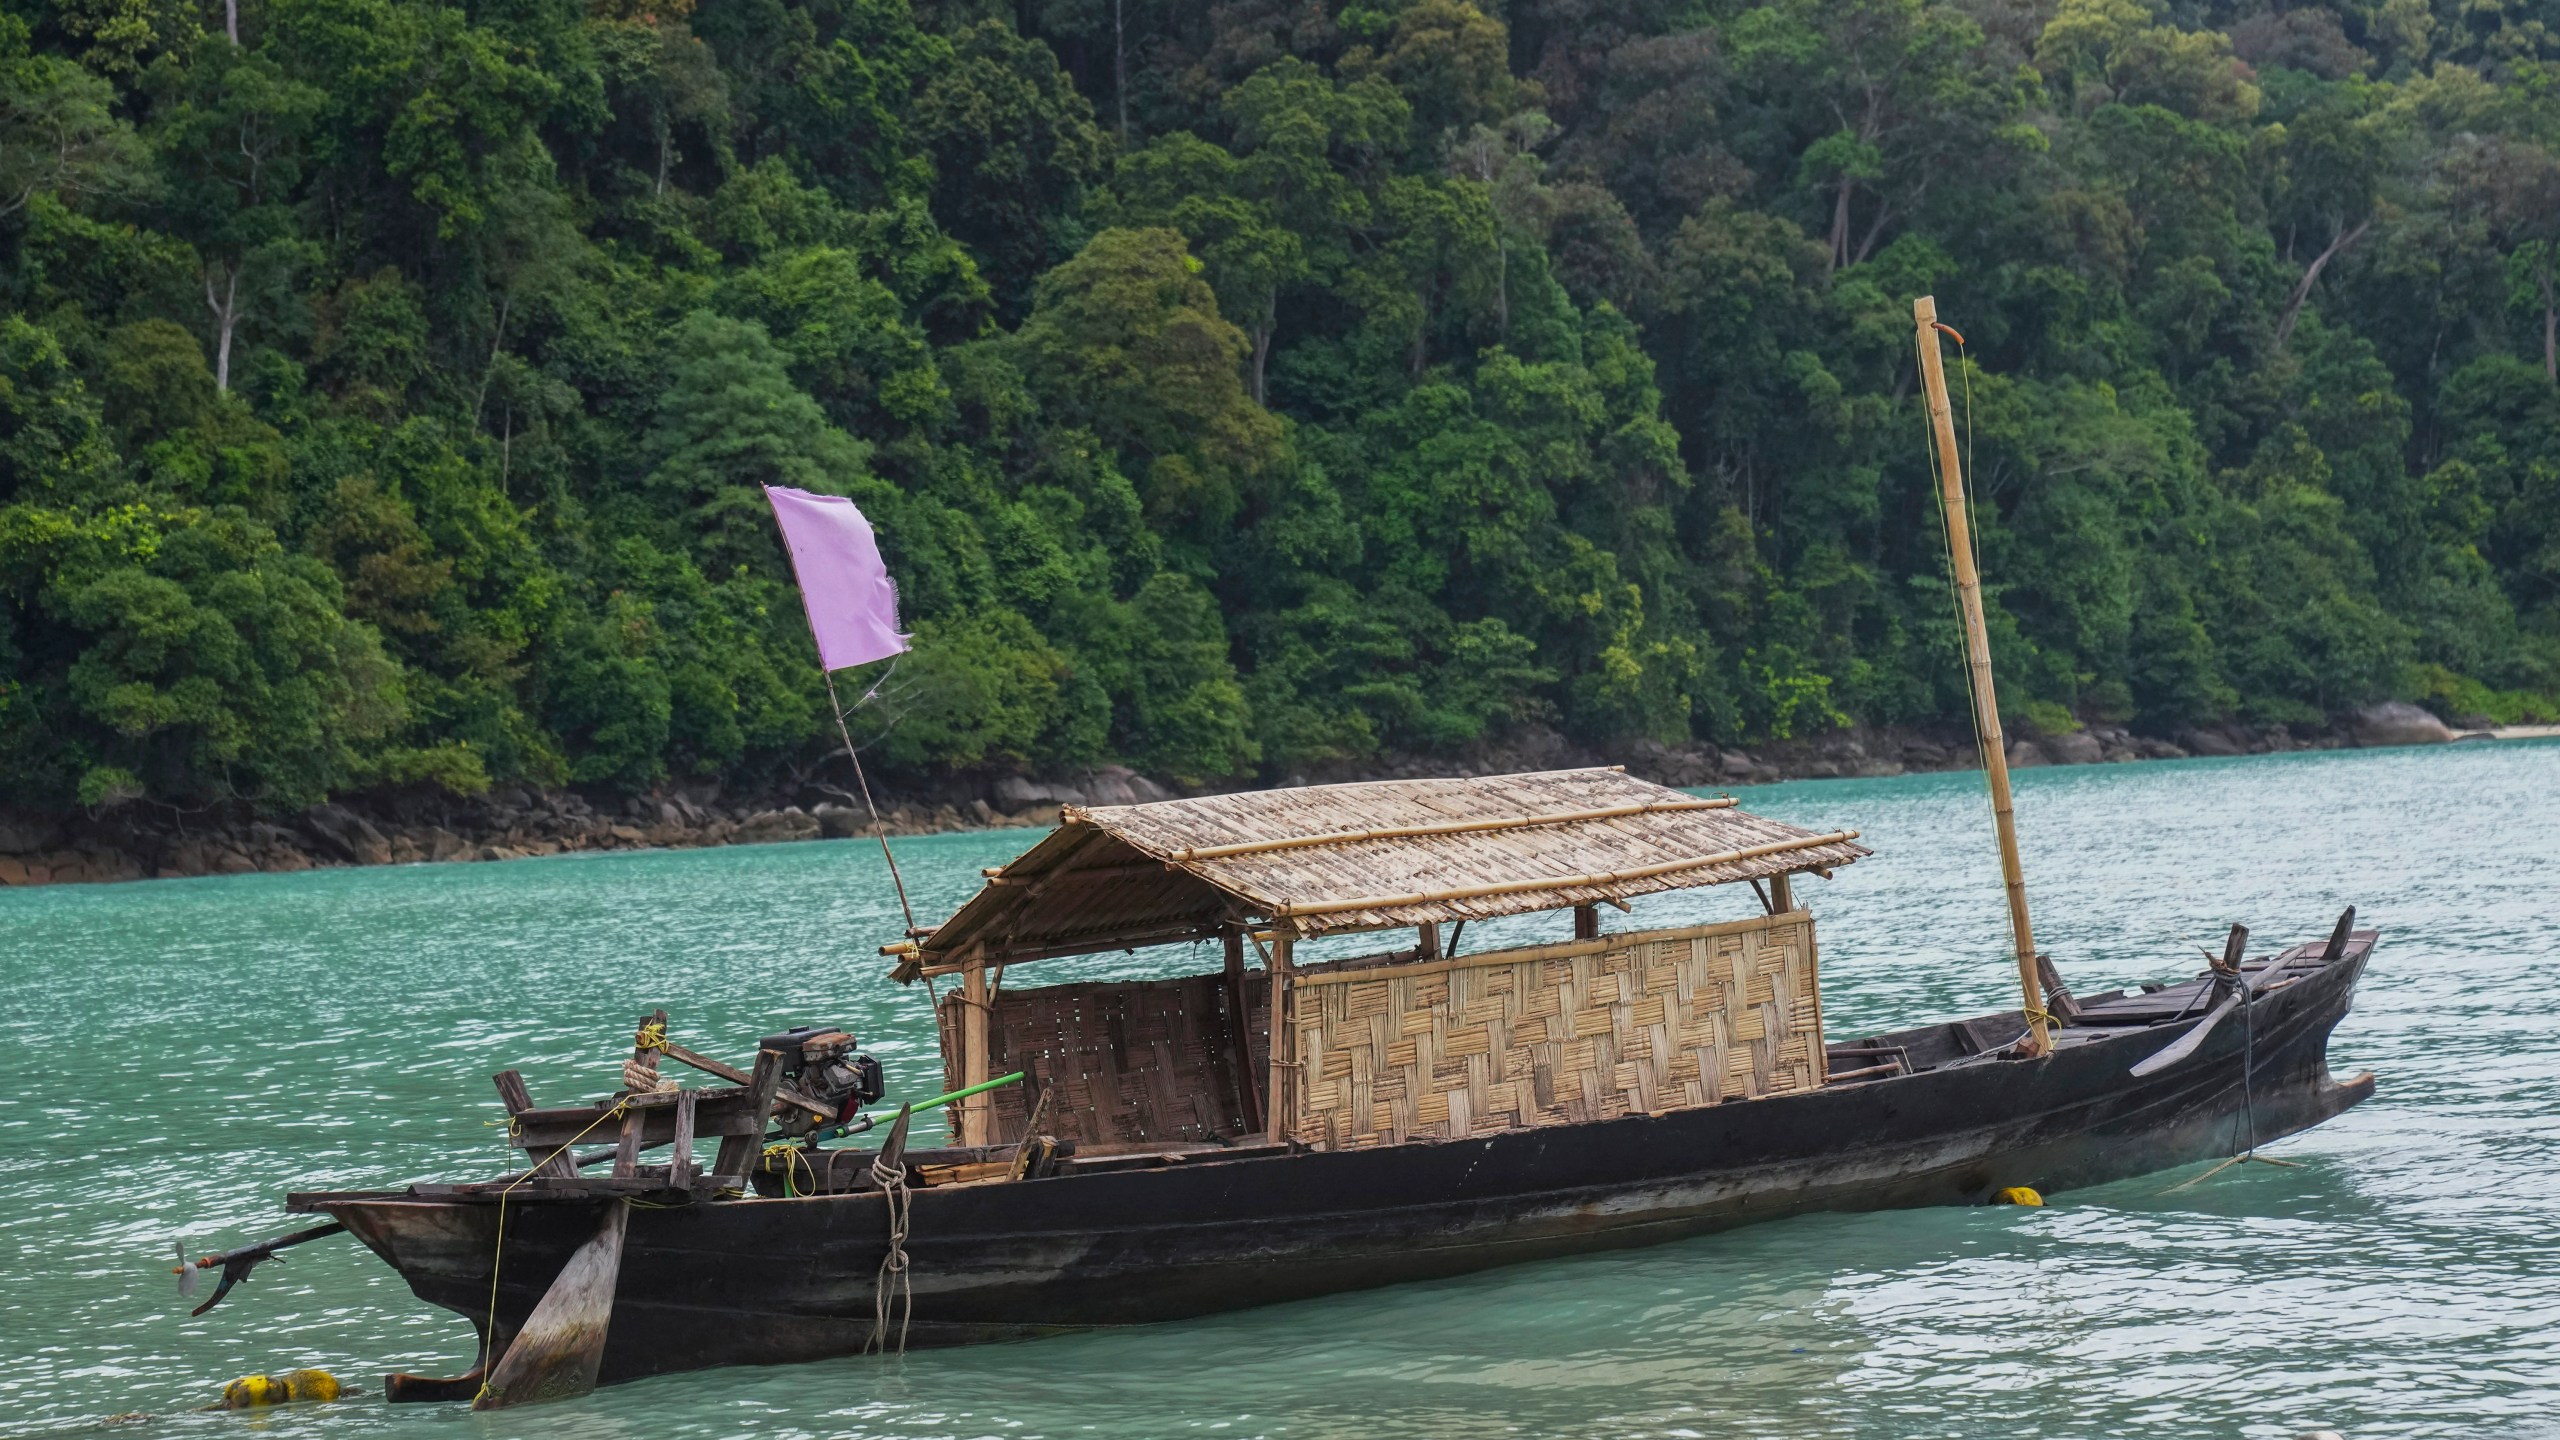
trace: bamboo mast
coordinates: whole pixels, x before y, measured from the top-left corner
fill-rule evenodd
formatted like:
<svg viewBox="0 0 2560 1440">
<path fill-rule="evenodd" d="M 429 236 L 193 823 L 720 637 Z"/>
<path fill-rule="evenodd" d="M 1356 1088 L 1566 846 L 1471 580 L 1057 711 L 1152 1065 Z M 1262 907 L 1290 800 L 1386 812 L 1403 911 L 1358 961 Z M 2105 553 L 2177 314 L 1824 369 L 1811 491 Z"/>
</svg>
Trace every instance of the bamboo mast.
<svg viewBox="0 0 2560 1440">
<path fill-rule="evenodd" d="M 2051 1047 L 2015 828 L 2011 786 L 1994 684 L 1978 574 L 1974 560 L 1965 485 L 1943 367 L 1934 297 L 1925 295 L 1914 301 L 1916 337 L 1925 394 L 1939 460 L 1939 480 L 1954 580 L 1965 639 L 1972 707 L 1992 804 L 2023 1000 L 2033 1054 L 2048 1053 Z"/>
</svg>

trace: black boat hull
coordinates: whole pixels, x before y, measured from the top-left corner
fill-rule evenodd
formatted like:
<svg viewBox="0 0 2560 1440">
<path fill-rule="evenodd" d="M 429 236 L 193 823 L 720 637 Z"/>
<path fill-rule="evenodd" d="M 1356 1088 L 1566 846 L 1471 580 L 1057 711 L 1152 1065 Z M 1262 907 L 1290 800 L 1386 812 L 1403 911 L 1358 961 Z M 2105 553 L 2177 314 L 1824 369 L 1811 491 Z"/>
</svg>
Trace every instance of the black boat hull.
<svg viewBox="0 0 2560 1440">
<path fill-rule="evenodd" d="M 2370 1095 L 2372 1075 L 2332 1080 L 2324 1051 L 2365 963 L 2361 950 L 2270 991 L 2214 1030 L 2195 1055 L 2145 1080 L 2127 1072 L 2197 1022 L 2131 1028 L 2030 1061 L 1989 1058 L 1909 1076 L 1655 1116 L 1505 1133 L 1488 1139 L 1343 1152 L 1195 1158 L 1155 1168 L 915 1191 L 910 1239 L 914 1346 L 978 1342 L 1104 1325 L 1140 1324 L 1611 1248 L 1650 1244 L 1810 1211 L 1979 1203 L 2004 1186 L 2059 1192 L 2228 1155 L 2320 1123 Z M 877 1192 L 636 1209 L 630 1214 L 602 1381 L 720 1365 L 804 1361 L 858 1353 L 870 1336 L 887 1220 Z M 309 1196 L 300 1207 L 334 1214 L 406 1278 L 418 1297 L 489 1326 L 500 1209 L 489 1201 L 386 1194 Z M 517 1198 L 508 1207 L 493 1318 L 503 1344 L 611 1202 Z"/>
</svg>

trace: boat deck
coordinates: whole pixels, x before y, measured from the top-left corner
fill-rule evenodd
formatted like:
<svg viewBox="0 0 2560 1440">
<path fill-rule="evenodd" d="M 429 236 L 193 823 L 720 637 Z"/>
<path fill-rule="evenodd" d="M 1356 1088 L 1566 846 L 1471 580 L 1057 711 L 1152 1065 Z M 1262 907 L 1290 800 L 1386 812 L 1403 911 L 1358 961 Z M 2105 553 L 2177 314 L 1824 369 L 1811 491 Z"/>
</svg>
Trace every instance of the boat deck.
<svg viewBox="0 0 2560 1440">
<path fill-rule="evenodd" d="M 1989 1060 L 2008 1050 L 2029 1028 L 2024 1011 L 2008 1011 L 1961 1021 L 1931 1025 L 1828 1045 L 1830 1086 L 1853 1085 Z M 2181 982 L 2108 992 L 2076 1000 L 2076 1014 L 2051 1032 L 2057 1050 L 2098 1042 L 2130 1029 L 2178 1023 L 2210 1009 L 2214 977 L 2209 970 Z M 2303 943 L 2242 963 L 2242 974 L 2255 978 L 2270 967 L 2308 974 L 2321 963 L 2328 941 Z M 2342 959 L 2361 959 L 2379 939 L 2376 929 L 2351 932 Z M 2300 977 L 2280 974 L 2266 981 L 2260 994 Z"/>
</svg>

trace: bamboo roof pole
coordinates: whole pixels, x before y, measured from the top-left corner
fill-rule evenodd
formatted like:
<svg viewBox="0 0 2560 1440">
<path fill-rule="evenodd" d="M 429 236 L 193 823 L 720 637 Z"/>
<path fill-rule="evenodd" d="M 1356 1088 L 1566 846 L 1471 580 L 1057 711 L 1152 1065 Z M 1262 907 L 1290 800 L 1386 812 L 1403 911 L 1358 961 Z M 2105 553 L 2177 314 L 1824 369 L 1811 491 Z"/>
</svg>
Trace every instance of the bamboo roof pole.
<svg viewBox="0 0 2560 1440">
<path fill-rule="evenodd" d="M 1952 567 L 1965 640 L 1972 706 L 1989 788 L 2024 1003 L 2034 1053 L 2049 1053 L 2051 1043 L 2040 993 L 2036 953 L 2015 829 L 2012 793 L 1993 678 L 1978 572 L 1975 564 L 1963 474 L 1943 367 L 1934 297 L 1924 295 L 1914 301 L 1915 330 L 1925 395 L 1939 460 L 1938 471 Z"/>
</svg>

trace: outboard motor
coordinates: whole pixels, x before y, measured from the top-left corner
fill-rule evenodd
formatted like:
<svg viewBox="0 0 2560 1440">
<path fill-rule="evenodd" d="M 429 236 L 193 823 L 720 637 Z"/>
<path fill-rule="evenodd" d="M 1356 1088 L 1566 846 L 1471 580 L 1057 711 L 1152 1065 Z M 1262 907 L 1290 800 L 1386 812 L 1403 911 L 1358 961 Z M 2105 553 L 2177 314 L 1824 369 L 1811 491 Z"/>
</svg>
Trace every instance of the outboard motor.
<svg viewBox="0 0 2560 1440">
<path fill-rule="evenodd" d="M 885 1094 L 885 1078 L 879 1062 L 870 1054 L 858 1052 L 853 1034 L 833 1027 L 803 1026 L 762 1039 L 759 1048 L 783 1054 L 783 1080 L 802 1095 L 833 1110 L 832 1117 L 823 1120 L 795 1106 L 785 1106 L 778 1126 L 787 1135 L 800 1139 L 823 1127 L 831 1129 L 851 1121 L 863 1106 L 877 1101 Z"/>
</svg>

